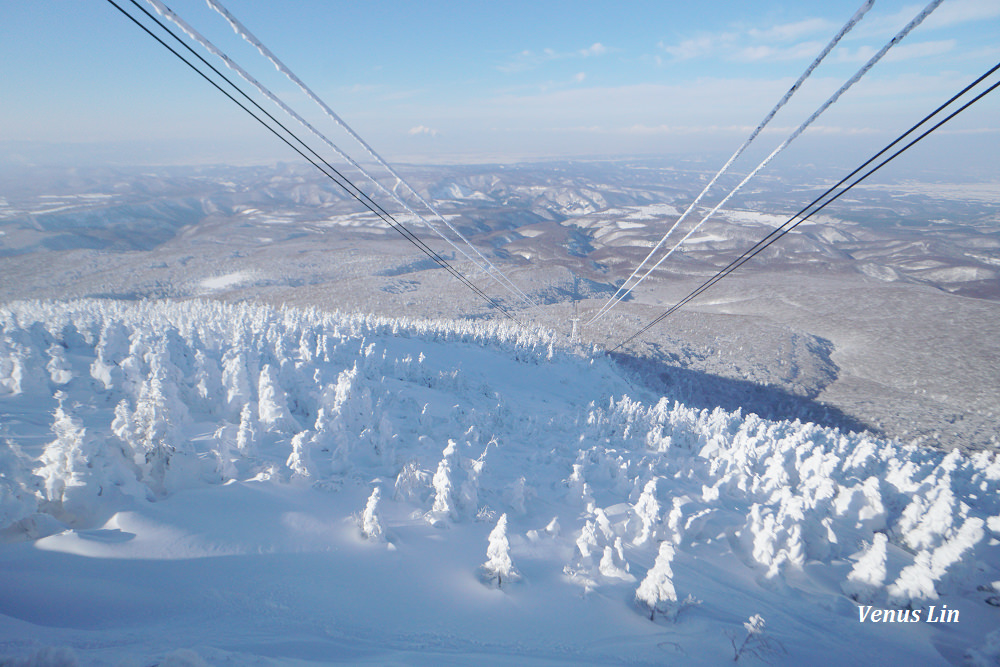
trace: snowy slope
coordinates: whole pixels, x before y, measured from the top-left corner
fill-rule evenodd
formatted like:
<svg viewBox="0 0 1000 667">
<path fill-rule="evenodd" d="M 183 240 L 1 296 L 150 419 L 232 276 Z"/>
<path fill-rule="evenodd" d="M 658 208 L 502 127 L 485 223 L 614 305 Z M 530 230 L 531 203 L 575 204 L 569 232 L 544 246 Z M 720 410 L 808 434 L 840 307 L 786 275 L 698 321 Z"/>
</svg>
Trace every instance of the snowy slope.
<svg viewBox="0 0 1000 667">
<path fill-rule="evenodd" d="M 0 309 L 0 651 L 13 664 L 664 664 L 710 664 L 759 658 L 778 664 L 949 664 L 969 658 L 987 665 L 1000 653 L 1000 456 L 945 454 L 802 423 L 765 421 L 755 415 L 687 408 L 683 396 L 659 396 L 636 384 L 604 354 L 564 348 L 553 334 L 488 322 L 410 321 L 193 301 L 180 303 L 86 301 L 12 304 Z M 872 623 L 870 611 L 921 611 L 920 623 Z M 959 623 L 927 623 L 945 606 L 960 613 Z"/>
</svg>

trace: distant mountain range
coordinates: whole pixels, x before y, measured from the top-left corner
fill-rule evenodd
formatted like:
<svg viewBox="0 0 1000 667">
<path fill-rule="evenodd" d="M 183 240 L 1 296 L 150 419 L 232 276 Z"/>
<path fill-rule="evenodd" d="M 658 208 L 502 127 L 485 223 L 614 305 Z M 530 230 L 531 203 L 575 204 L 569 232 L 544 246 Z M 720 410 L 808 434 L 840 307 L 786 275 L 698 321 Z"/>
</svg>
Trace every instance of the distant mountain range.
<svg viewBox="0 0 1000 667">
<path fill-rule="evenodd" d="M 1000 189 L 996 183 L 928 182 L 875 182 L 854 189 L 674 316 L 629 345 L 628 352 L 663 370 L 666 385 L 686 384 L 684 373 L 706 373 L 728 380 L 726 396 L 704 397 L 704 404 L 768 410 L 754 392 L 767 387 L 823 404 L 849 420 L 887 435 L 950 449 L 996 447 L 996 416 L 1000 414 L 1000 345 L 994 333 L 1000 317 Z M 203 297 L 386 315 L 483 319 L 500 314 L 334 184 L 303 165 L 269 167 L 26 168 L 0 170 L 0 300 L 94 297 L 126 300 Z M 372 194 L 381 206 L 518 317 L 569 335 L 576 317 L 579 338 L 612 348 L 690 291 L 827 188 L 830 177 L 806 168 L 791 175 L 760 177 L 703 226 L 619 306 L 593 325 L 585 325 L 669 228 L 713 173 L 704 163 L 622 160 L 459 166 L 404 166 L 401 172 L 443 216 L 540 306 L 530 313 L 502 287 L 399 206 Z M 741 176 L 732 174 L 703 200 L 711 207 Z M 702 218 L 695 210 L 664 248 Z M 425 217 L 443 231 L 443 224 L 427 211 Z"/>
</svg>

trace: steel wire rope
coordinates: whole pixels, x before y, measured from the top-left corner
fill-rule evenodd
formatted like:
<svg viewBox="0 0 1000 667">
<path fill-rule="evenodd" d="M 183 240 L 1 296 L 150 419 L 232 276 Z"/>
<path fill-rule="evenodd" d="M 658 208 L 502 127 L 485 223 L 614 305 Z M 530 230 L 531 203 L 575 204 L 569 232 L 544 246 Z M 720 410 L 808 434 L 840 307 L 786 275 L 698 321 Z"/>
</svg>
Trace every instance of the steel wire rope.
<svg viewBox="0 0 1000 667">
<path fill-rule="evenodd" d="M 492 305 L 496 306 L 502 311 L 509 315 L 507 311 L 494 300 L 490 298 L 483 292 L 468 280 L 455 269 L 446 263 L 442 265 L 443 257 L 439 262 L 431 253 L 438 255 L 434 251 L 429 249 L 423 241 L 400 223 L 380 205 L 369 197 L 366 193 L 357 186 L 303 141 L 299 137 L 271 114 L 261 107 L 256 101 L 251 98 L 241 89 L 220 71 L 209 63 L 182 40 L 174 34 L 155 17 L 152 15 L 134 0 L 130 0 L 135 6 L 170 35 L 196 57 L 238 92 L 252 104 L 292 137 L 307 150 L 311 153 L 327 167 L 341 178 L 357 192 L 356 194 L 347 189 L 343 184 L 338 182 L 321 168 L 313 162 L 307 156 L 303 155 L 303 157 L 312 163 L 323 173 L 343 188 L 356 199 L 357 199 L 390 226 L 396 228 L 393 223 L 398 225 L 397 231 L 399 231 L 413 243 L 419 246 L 423 246 L 421 249 L 433 259 L 446 269 L 453 273 L 455 277 L 462 281 L 475 291 Z M 223 55 L 223 59 L 235 66 L 235 64 Z M 366 202 L 360 200 L 358 195 L 368 201 Z M 291 147 L 302 155 L 301 151 L 298 151 L 293 145 Z M 390 218 L 393 222 L 386 221 L 386 217 Z M 289 114 L 294 116 L 294 111 Z M 274 131 L 268 127 L 269 130 Z M 260 122 L 260 119 L 256 119 Z M 374 210 L 373 207 L 378 210 Z"/>
<path fill-rule="evenodd" d="M 879 170 L 900 154 L 977 101 L 1000 86 L 999 81 L 972 100 L 925 132 L 814 210 L 789 226 L 792 221 L 818 202 L 822 197 L 831 192 L 878 157 L 904 138 L 927 120 L 930 116 L 923 120 L 824 193 L 781 226 L 770 233 L 677 304 L 659 317 L 654 324 L 665 318 L 731 273 L 806 220 L 814 215 L 858 184 Z M 989 74 L 1000 68 L 999 64 L 989 71 Z M 976 84 L 972 84 L 956 97 L 967 92 L 968 88 Z M 950 105 L 956 98 L 952 98 L 945 106 Z M 930 115 L 939 113 L 942 106 Z"/>
<path fill-rule="evenodd" d="M 167 28 L 156 17 L 151 14 L 135 0 L 129 1 L 158 25 L 188 51 L 214 72 L 218 76 L 224 80 L 238 93 L 282 129 L 328 168 L 342 178 L 362 197 L 385 214 L 389 215 L 382 207 L 320 155 L 259 104 L 244 91 L 235 84 L 226 76 L 194 50 L 185 42 Z M 235 67 L 239 67 L 222 54 L 222 58 Z M 179 26 L 183 31 L 186 26 Z"/>
<path fill-rule="evenodd" d="M 999 80 L 925 131 L 807 214 L 803 214 L 840 186 L 918 129 L 1000 68 L 999 63 L 993 67 L 918 122 L 841 180 L 803 208 L 782 225 L 774 230 L 662 314 L 610 350 L 614 352 L 661 322 L 712 286 L 719 282 L 800 224 L 819 212 L 903 153 L 1000 86 Z"/>
<path fill-rule="evenodd" d="M 744 141 L 728 160 L 716 173 L 684 211 L 611 297 L 585 324 L 590 326 L 616 305 L 618 297 L 626 288 L 628 284 L 639 272 L 660 248 L 674 231 L 687 217 L 718 180 L 744 152 L 770 122 L 781 108 L 785 105 L 805 81 L 842 39 L 866 14 L 874 4 L 874 0 L 867 0 L 813 60 L 797 80 Z"/>
<path fill-rule="evenodd" d="M 503 287 L 515 297 L 522 300 L 530 307 L 537 310 L 537 306 L 501 271 L 484 259 L 486 266 L 482 265 L 414 210 L 394 192 L 390 191 L 364 168 L 309 122 L 263 85 L 255 78 L 159 0 L 146 0 L 159 14 L 172 22 L 190 37 L 222 61 L 232 70 L 328 146 L 343 160 L 356 168 L 382 192 L 395 201 L 453 248 Z M 459 237 L 476 253 L 483 257 L 481 253 L 466 239 L 459 232 Z M 504 279 L 500 281 L 493 272 L 493 268 Z"/>
<path fill-rule="evenodd" d="M 314 155 L 356 191 L 356 193 L 332 175 L 278 132 L 169 45 L 113 0 L 106 0 L 114 7 L 248 114 L 269 131 L 378 217 L 478 295 L 489 304 L 517 323 L 522 324 L 504 306 L 484 292 L 420 239 L 373 201 L 346 177 L 320 157 L 299 138 L 249 97 L 226 77 L 208 63 L 205 63 L 229 84 Z M 153 16 L 152 18 L 160 27 L 190 50 L 188 46 Z M 205 60 L 195 53 L 203 62 Z"/>
<path fill-rule="evenodd" d="M 358 134 L 296 75 L 245 26 L 217 0 L 206 0 L 207 4 L 228 22 L 232 29 L 271 63 L 274 67 L 302 90 L 331 119 L 354 139 L 397 181 L 391 192 L 386 190 L 356 162 L 347 156 L 347 160 L 392 197 L 408 211 L 459 251 L 488 275 L 524 301 L 537 312 L 537 305 L 504 274 L 496 267 L 456 228 L 429 203 L 400 175 Z M 476 254 L 485 262 L 486 268 L 482 267 L 467 254 L 448 239 L 422 216 L 415 212 L 395 191 L 399 184 L 403 186 L 438 219 L 456 235 Z"/>
<path fill-rule="evenodd" d="M 679 241 L 651 267 L 611 305 L 603 312 L 605 313 L 619 303 L 667 259 L 691 236 L 754 177 L 793 141 L 805 131 L 810 125 L 873 67 L 886 53 L 926 19 L 944 0 L 932 0 L 929 4 L 872 57 L 839 89 L 770 154 L 718 203 Z"/>
<path fill-rule="evenodd" d="M 285 126 L 253 100 L 243 91 L 187 45 L 140 6 L 138 7 L 165 31 L 190 51 L 279 126 L 359 193 L 353 192 L 317 164 L 216 84 L 204 74 L 149 31 L 115 3 L 108 0 L 144 30 L 218 89 L 270 131 L 283 141 L 326 176 L 365 206 L 377 216 L 419 248 L 431 258 L 478 294 L 490 304 L 496 307 L 513 320 L 519 323 L 504 307 L 487 295 L 442 258 L 425 243 L 387 212 L 345 176 L 320 156 Z"/>
</svg>

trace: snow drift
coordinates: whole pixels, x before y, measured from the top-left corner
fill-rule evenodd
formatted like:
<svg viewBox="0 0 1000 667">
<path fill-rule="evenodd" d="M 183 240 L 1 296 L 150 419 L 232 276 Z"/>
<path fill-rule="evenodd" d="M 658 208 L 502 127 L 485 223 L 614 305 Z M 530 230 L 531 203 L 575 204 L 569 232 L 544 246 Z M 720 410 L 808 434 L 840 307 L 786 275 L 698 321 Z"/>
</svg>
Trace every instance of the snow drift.
<svg viewBox="0 0 1000 667">
<path fill-rule="evenodd" d="M 657 397 L 599 352 L 564 348 L 552 333 L 484 322 L 429 322 L 192 301 L 180 303 L 82 301 L 8 304 L 0 313 L 0 651 L 28 660 L 57 650 L 83 662 L 171 656 L 182 650 L 198 660 L 450 663 L 649 662 L 677 659 L 708 664 L 766 648 L 775 661 L 841 664 L 878 658 L 922 662 L 989 659 L 992 644 L 982 642 L 1000 604 L 1000 456 L 945 454 L 800 422 L 768 421 L 749 413 L 688 409 L 683 396 Z M 960 624 L 885 625 L 859 621 L 858 607 L 918 609 L 944 605 L 961 611 Z M 138 621 L 128 606 L 150 602 Z M 265 582 L 282 580 L 280 597 Z"/>
</svg>

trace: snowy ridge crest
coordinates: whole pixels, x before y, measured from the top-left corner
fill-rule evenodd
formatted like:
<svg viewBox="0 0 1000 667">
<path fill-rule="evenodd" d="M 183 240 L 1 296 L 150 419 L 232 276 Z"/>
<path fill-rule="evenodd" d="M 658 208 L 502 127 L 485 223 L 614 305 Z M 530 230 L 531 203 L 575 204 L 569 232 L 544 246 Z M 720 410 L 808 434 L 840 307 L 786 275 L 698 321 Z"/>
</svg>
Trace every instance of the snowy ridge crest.
<svg viewBox="0 0 1000 667">
<path fill-rule="evenodd" d="M 0 309 L 0 536 L 10 541 L 98 527 L 123 510 L 225 482 L 295 485 L 343 494 L 358 489 L 359 534 L 378 544 L 398 544 L 398 523 L 416 521 L 457 541 L 483 521 L 495 527 L 486 568 L 509 595 L 549 570 L 585 596 L 599 590 L 654 621 L 682 623 L 706 608 L 734 603 L 744 621 L 754 610 L 739 607 L 747 586 L 780 600 L 822 570 L 819 580 L 837 582 L 820 598 L 909 608 L 952 595 L 976 601 L 1000 579 L 1000 455 L 938 452 L 806 423 L 764 420 L 753 414 L 688 408 L 683 396 L 661 397 L 632 386 L 610 359 L 559 348 L 554 334 L 499 323 L 411 321 L 198 301 L 133 303 L 79 301 L 67 303 L 16 303 Z M 735 596 L 713 584 L 707 571 L 721 563 L 751 576 Z"/>
</svg>

